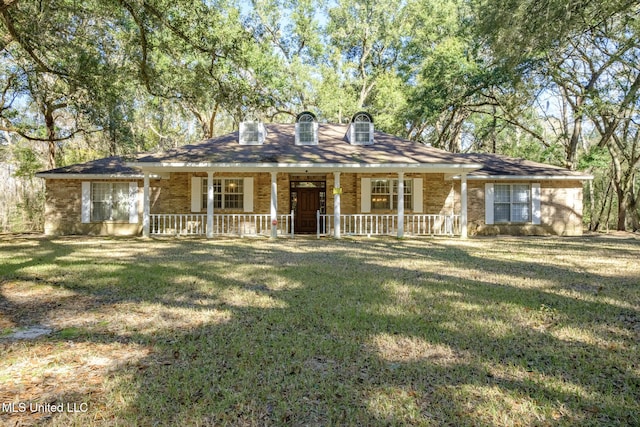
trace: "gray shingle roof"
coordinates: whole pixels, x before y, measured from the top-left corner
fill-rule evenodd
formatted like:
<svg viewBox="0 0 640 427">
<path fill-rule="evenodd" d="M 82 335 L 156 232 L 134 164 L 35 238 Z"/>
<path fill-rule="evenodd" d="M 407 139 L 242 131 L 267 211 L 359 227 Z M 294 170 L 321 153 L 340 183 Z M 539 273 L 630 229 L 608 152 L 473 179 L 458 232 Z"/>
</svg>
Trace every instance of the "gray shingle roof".
<svg viewBox="0 0 640 427">
<path fill-rule="evenodd" d="M 161 153 L 142 156 L 137 159 L 137 163 L 178 162 L 244 163 L 276 163 L 287 164 L 299 163 L 322 164 L 438 164 L 443 163 L 450 164 L 473 163 L 473 161 L 462 158 L 454 154 L 380 132 L 374 133 L 375 145 L 350 145 L 346 139 L 347 125 L 319 124 L 318 133 L 318 145 L 295 146 L 295 124 L 266 124 L 267 136 L 263 145 L 239 145 L 237 132 L 197 144 L 184 146 Z"/>
<path fill-rule="evenodd" d="M 115 156 L 94 160 L 84 163 L 76 164 L 40 172 L 37 175 L 60 175 L 94 175 L 117 176 L 129 177 L 134 176 L 142 176 L 140 169 L 133 167 L 127 165 L 126 159 L 119 156 Z"/>
<path fill-rule="evenodd" d="M 460 155 L 464 157 L 469 161 L 484 165 L 481 169 L 473 172 L 472 176 L 513 176 L 546 177 L 561 177 L 581 179 L 587 179 L 588 175 L 578 171 L 572 171 L 565 168 L 502 155 L 485 153 L 469 153 Z"/>
<path fill-rule="evenodd" d="M 319 124 L 319 145 L 295 146 L 295 124 L 266 124 L 267 136 L 263 145 L 239 145 L 238 132 L 157 153 L 145 153 L 137 155 L 133 160 L 120 157 L 110 157 L 41 172 L 38 176 L 45 178 L 86 175 L 103 175 L 107 177 L 124 177 L 141 176 L 140 166 L 161 164 L 169 166 L 173 163 L 258 164 L 308 164 L 312 165 L 339 164 L 380 165 L 441 165 L 470 165 L 479 164 L 483 167 L 469 175 L 479 177 L 499 176 L 504 177 L 514 176 L 543 177 L 566 179 L 590 179 L 587 175 L 558 167 L 500 155 L 478 153 L 455 154 L 380 132 L 375 132 L 373 145 L 350 145 L 345 137 L 349 125 Z"/>
</svg>

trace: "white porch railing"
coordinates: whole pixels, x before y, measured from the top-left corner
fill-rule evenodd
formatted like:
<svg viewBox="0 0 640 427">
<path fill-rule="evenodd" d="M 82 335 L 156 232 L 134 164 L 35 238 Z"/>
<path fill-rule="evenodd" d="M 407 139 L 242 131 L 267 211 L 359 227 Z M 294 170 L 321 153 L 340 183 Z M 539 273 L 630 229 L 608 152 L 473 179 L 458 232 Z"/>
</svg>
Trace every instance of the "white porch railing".
<svg viewBox="0 0 640 427">
<path fill-rule="evenodd" d="M 213 235 L 234 235 L 238 236 L 253 235 L 271 235 L 271 214 L 213 214 Z M 207 214 L 150 214 L 150 235 L 156 235 L 205 236 L 207 232 Z M 292 211 L 290 214 L 282 214 L 277 216 L 277 236 L 294 236 L 294 216 Z"/>
<path fill-rule="evenodd" d="M 340 216 L 340 228 L 341 234 L 359 236 L 388 235 L 397 235 L 398 225 L 398 216 L 394 214 L 352 214 Z M 448 236 L 460 235 L 460 215 L 410 214 L 406 214 L 404 218 L 404 235 L 413 235 Z M 334 216 L 330 214 L 321 214 L 317 211 L 317 236 L 329 236 L 334 234 Z"/>
</svg>

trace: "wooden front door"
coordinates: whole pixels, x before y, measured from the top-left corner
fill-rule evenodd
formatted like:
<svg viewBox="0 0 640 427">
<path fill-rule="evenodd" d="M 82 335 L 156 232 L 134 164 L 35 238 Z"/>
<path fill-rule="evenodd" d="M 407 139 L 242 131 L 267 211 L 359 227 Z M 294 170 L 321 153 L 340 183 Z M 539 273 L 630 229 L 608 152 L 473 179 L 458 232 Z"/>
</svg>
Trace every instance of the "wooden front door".
<svg viewBox="0 0 640 427">
<path fill-rule="evenodd" d="M 316 233 L 317 229 L 317 220 L 316 216 L 317 212 L 320 208 L 320 189 L 316 188 L 297 188 L 297 204 L 295 214 L 295 231 L 302 233 Z"/>
</svg>

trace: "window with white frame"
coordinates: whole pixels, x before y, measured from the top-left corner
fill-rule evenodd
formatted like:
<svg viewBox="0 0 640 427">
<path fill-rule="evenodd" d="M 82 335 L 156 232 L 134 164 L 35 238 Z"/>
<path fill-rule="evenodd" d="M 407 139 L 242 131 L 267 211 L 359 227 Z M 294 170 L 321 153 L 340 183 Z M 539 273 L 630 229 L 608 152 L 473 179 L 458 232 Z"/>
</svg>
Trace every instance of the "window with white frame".
<svg viewBox="0 0 640 427">
<path fill-rule="evenodd" d="M 529 184 L 495 184 L 494 189 L 494 221 L 497 223 L 504 222 L 522 223 L 531 222 L 531 189 Z"/>
<path fill-rule="evenodd" d="M 370 127 L 371 120 L 369 116 L 365 114 L 357 114 L 353 121 L 354 131 L 354 139 L 357 144 L 365 144 L 370 142 L 371 138 L 371 125 Z"/>
<path fill-rule="evenodd" d="M 315 126 L 316 121 L 315 116 L 308 112 L 303 112 L 297 117 L 297 121 L 296 125 L 297 129 L 297 139 L 296 143 L 299 145 L 311 145 L 316 143 L 316 133 L 315 135 L 316 124 Z"/>
<path fill-rule="evenodd" d="M 393 210 L 398 208 L 398 179 L 371 179 L 371 210 Z M 404 180 L 404 208 L 408 210 L 412 210 L 413 190 L 413 182 L 410 180 Z"/>
<path fill-rule="evenodd" d="M 214 209 L 244 209 L 244 180 L 241 178 L 221 178 L 219 179 L 213 179 L 214 197 Z M 207 206 L 208 182 L 207 178 L 202 178 L 202 208 L 205 210 Z"/>
<path fill-rule="evenodd" d="M 243 127 L 243 131 L 241 136 L 243 144 L 248 144 L 253 145 L 259 143 L 259 122 L 245 122 Z"/>
<path fill-rule="evenodd" d="M 128 221 L 130 213 L 129 183 L 92 182 L 91 185 L 91 222 L 114 221 Z"/>
</svg>

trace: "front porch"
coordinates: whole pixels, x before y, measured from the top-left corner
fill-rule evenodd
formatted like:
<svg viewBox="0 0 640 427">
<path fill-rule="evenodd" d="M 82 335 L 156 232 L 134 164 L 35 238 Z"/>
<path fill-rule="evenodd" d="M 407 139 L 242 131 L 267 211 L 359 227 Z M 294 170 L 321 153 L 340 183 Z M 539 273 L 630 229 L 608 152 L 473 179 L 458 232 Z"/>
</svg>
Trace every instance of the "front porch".
<svg viewBox="0 0 640 427">
<path fill-rule="evenodd" d="M 339 238 L 343 236 L 458 236 L 467 237 L 467 194 L 466 177 L 464 173 L 456 191 L 456 183 L 442 173 L 394 173 L 383 171 L 379 173 L 343 173 L 339 172 L 319 173 L 253 172 L 208 172 L 170 173 L 156 180 L 152 191 L 149 173 L 145 173 L 143 189 L 142 236 L 161 235 L 200 236 L 211 238 L 218 236 L 250 236 L 287 237 L 303 234 Z"/>
</svg>

